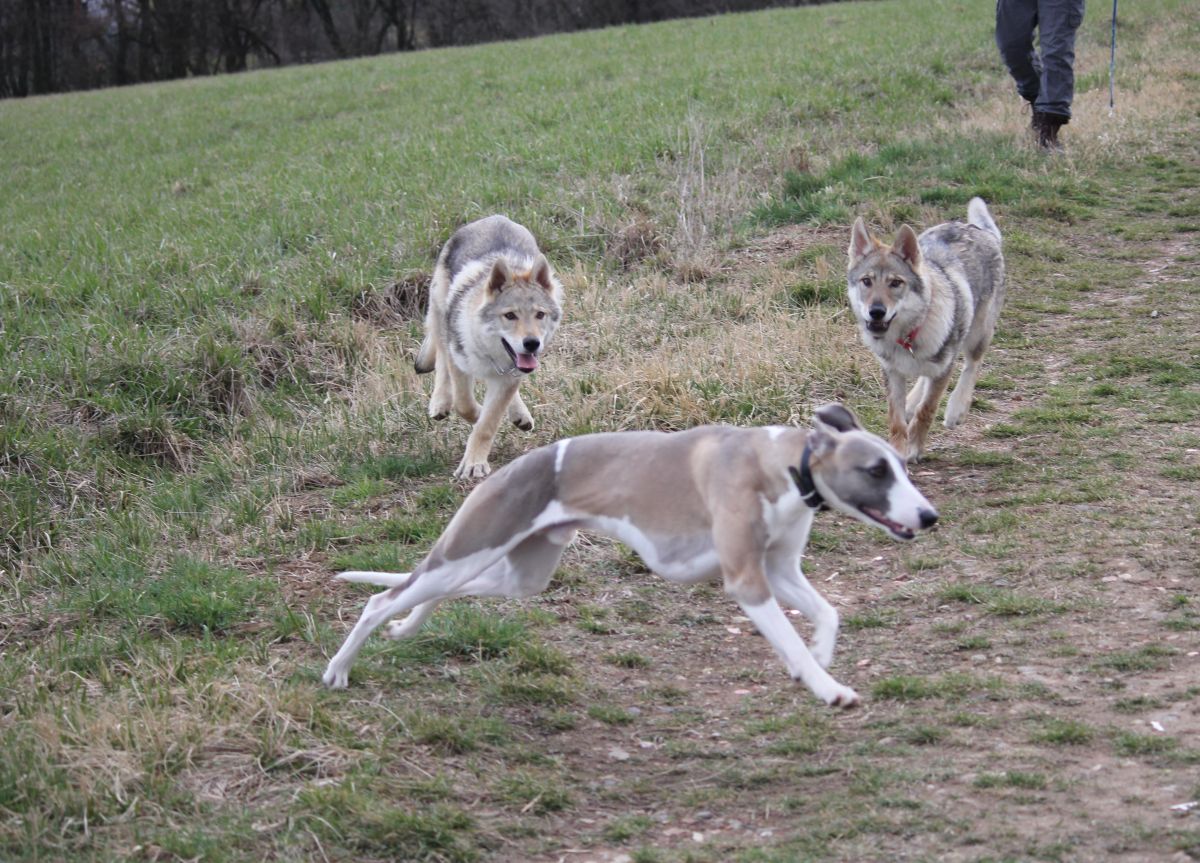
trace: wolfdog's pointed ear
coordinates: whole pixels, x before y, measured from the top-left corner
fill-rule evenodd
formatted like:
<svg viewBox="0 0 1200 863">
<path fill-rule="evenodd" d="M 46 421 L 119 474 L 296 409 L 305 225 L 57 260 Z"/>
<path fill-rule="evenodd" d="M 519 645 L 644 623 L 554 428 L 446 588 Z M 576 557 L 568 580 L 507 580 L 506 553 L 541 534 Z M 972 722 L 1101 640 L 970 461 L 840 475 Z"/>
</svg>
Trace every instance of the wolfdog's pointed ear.
<svg viewBox="0 0 1200 863">
<path fill-rule="evenodd" d="M 554 287 L 550 266 L 547 259 L 543 254 L 539 254 L 534 264 L 532 272 L 533 280 L 547 292 L 552 294 Z"/>
<path fill-rule="evenodd" d="M 829 427 L 839 432 L 848 432 L 854 430 L 861 430 L 861 426 L 852 411 L 839 403 L 831 403 L 818 408 L 814 413 L 814 419 L 815 423 Z"/>
<path fill-rule="evenodd" d="M 849 262 L 851 266 L 867 254 L 873 248 L 873 241 L 866 227 L 863 219 L 859 216 L 852 227 L 851 238 L 848 253 Z"/>
<path fill-rule="evenodd" d="M 893 252 L 915 269 L 920 262 L 920 251 L 917 234 L 909 225 L 905 224 L 899 230 L 893 246 Z"/>
<path fill-rule="evenodd" d="M 511 278 L 511 272 L 504 258 L 496 258 L 488 279 L 487 289 L 490 294 L 496 294 L 500 293 Z"/>
</svg>

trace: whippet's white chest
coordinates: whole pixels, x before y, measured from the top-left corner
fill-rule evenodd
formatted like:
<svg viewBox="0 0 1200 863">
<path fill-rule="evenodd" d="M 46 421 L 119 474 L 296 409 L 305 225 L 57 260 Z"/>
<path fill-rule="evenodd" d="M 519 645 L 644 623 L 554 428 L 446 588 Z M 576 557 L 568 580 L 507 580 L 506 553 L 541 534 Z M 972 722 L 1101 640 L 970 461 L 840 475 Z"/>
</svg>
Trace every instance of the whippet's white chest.
<svg viewBox="0 0 1200 863">
<path fill-rule="evenodd" d="M 767 546 L 774 550 L 794 552 L 798 555 L 806 545 L 814 519 L 814 510 L 805 503 L 794 484 L 789 484 L 787 491 L 773 502 L 764 495 L 760 496 L 763 522 L 767 532 Z"/>
</svg>

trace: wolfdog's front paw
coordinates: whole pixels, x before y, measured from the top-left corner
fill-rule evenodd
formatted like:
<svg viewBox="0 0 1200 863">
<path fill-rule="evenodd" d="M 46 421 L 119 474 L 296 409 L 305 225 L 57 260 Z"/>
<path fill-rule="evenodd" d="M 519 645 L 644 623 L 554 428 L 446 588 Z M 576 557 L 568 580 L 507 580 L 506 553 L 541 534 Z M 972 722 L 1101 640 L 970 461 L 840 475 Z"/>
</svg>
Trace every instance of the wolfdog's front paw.
<svg viewBox="0 0 1200 863">
<path fill-rule="evenodd" d="M 436 397 L 432 398 L 428 406 L 428 416 L 433 420 L 439 421 L 447 418 L 450 414 L 452 410 L 452 404 L 449 400 L 441 399 Z"/>
<path fill-rule="evenodd" d="M 465 456 L 463 460 L 455 471 L 454 476 L 456 479 L 463 480 L 481 479 L 487 476 L 491 471 L 490 464 L 485 460 L 477 462 L 468 462 Z"/>
<path fill-rule="evenodd" d="M 952 396 L 947 405 L 944 418 L 944 426 L 948 429 L 953 429 L 961 423 L 968 411 L 969 405 L 965 405 L 958 401 Z"/>
<path fill-rule="evenodd" d="M 534 427 L 534 420 L 519 394 L 515 394 L 507 409 L 507 417 L 510 422 L 519 429 L 526 431 L 532 431 Z"/>
</svg>

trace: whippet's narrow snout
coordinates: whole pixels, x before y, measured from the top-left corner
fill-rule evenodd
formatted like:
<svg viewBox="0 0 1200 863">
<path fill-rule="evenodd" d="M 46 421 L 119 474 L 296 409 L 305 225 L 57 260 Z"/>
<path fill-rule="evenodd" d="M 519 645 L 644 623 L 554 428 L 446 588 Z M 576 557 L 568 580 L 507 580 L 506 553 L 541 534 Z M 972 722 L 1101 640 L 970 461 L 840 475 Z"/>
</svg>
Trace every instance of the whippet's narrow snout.
<svg viewBox="0 0 1200 863">
<path fill-rule="evenodd" d="M 922 529 L 927 529 L 931 527 L 938 521 L 939 517 L 938 513 L 931 509 L 921 509 L 918 515 Z"/>
</svg>

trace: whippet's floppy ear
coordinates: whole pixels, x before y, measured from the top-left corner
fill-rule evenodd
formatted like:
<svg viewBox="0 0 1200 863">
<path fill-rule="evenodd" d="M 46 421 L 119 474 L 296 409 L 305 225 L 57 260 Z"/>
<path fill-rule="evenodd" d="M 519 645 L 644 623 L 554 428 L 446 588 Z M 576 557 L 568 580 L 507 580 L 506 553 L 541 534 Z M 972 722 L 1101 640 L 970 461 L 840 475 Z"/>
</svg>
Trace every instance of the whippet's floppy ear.
<svg viewBox="0 0 1200 863">
<path fill-rule="evenodd" d="M 500 293 L 511 278 L 511 272 L 504 258 L 500 257 L 495 260 L 490 274 L 488 279 L 487 290 L 489 294 L 496 294 Z"/>
<path fill-rule="evenodd" d="M 548 293 L 553 293 L 554 287 L 550 266 L 546 258 L 543 254 L 539 254 L 533 265 L 532 274 L 532 279 L 544 290 Z"/>
<path fill-rule="evenodd" d="M 863 218 L 859 216 L 853 225 L 848 253 L 849 262 L 851 266 L 871 251 L 874 246 L 874 242 L 866 228 Z"/>
<path fill-rule="evenodd" d="M 843 433 L 855 430 L 861 430 L 861 426 L 852 411 L 840 403 L 831 403 L 818 408 L 814 413 L 814 422 L 819 425 L 823 425 Z"/>
<path fill-rule="evenodd" d="M 909 225 L 905 224 L 900 229 L 895 240 L 892 251 L 915 269 L 919 264 L 921 255 L 917 236 L 915 232 Z"/>
<path fill-rule="evenodd" d="M 807 444 L 811 452 L 810 458 L 819 460 L 829 454 L 836 446 L 838 437 L 847 432 L 861 428 L 852 412 L 839 403 L 831 403 L 816 409 L 813 418 L 813 430 L 808 439 Z"/>
</svg>

